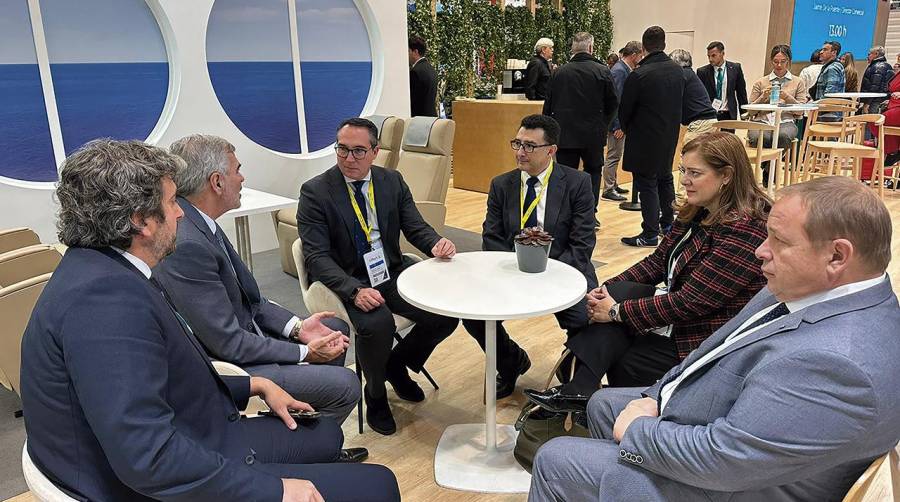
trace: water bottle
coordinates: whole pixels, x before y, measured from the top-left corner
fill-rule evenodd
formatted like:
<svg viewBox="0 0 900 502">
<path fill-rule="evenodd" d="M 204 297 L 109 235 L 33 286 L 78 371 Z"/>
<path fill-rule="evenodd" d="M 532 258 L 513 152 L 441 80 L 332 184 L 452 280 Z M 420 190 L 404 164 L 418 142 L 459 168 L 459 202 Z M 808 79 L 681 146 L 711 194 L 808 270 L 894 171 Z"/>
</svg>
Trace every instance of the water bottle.
<svg viewBox="0 0 900 502">
<path fill-rule="evenodd" d="M 772 86 L 770 94 L 770 105 L 779 105 L 780 95 L 781 84 L 778 80 L 772 81 Z"/>
</svg>

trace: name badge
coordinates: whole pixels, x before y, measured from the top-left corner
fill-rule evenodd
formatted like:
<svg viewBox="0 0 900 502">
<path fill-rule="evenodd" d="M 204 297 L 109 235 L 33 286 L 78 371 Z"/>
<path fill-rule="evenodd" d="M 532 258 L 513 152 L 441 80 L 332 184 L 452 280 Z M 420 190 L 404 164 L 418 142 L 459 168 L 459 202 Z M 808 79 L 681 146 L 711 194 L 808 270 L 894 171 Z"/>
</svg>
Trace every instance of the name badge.
<svg viewBox="0 0 900 502">
<path fill-rule="evenodd" d="M 713 99 L 712 104 L 712 108 L 717 111 L 721 110 L 723 105 L 723 101 L 719 99 Z"/>
<path fill-rule="evenodd" d="M 375 287 L 391 279 L 388 271 L 383 248 L 377 248 L 363 255 L 371 287 Z"/>
</svg>

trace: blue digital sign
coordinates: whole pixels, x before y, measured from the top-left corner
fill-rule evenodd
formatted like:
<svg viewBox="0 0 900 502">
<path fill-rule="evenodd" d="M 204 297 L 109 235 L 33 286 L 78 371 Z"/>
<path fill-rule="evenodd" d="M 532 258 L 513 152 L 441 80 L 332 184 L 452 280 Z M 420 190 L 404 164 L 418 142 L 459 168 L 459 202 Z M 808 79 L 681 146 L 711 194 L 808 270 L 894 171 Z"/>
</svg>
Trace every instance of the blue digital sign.
<svg viewBox="0 0 900 502">
<path fill-rule="evenodd" d="M 873 42 L 878 0 L 796 0 L 794 12 L 791 45 L 795 60 L 800 61 L 807 59 L 812 52 L 822 46 L 823 42 L 831 40 L 839 42 L 842 46 L 841 53 L 851 52 L 856 60 L 865 59 Z"/>
</svg>

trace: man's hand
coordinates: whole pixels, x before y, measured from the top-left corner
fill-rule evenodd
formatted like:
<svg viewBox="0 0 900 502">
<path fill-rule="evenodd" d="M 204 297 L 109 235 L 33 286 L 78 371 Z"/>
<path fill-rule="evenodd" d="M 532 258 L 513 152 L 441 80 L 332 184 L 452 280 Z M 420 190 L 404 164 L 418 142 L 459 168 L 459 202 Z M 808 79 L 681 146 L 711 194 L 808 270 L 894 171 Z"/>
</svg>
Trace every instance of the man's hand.
<svg viewBox="0 0 900 502">
<path fill-rule="evenodd" d="M 262 398 L 273 412 L 279 416 L 288 428 L 292 430 L 296 429 L 297 425 L 294 419 L 289 415 L 289 410 L 300 411 L 315 411 L 312 406 L 304 402 L 295 399 L 275 383 L 263 377 L 251 377 L 250 380 L 251 395 L 258 396 Z"/>
<path fill-rule="evenodd" d="M 609 315 L 609 309 L 617 302 L 608 292 L 605 286 L 595 289 L 588 293 L 587 298 L 587 305 L 588 315 L 591 322 L 611 322 Z"/>
<path fill-rule="evenodd" d="M 334 317 L 335 312 L 321 312 L 313 314 L 307 318 L 299 322 L 294 328 L 292 335 L 293 338 L 301 343 L 308 345 L 312 340 L 330 335 L 334 331 L 330 328 L 321 322 L 324 319 Z"/>
<path fill-rule="evenodd" d="M 633 400 L 622 410 L 616 419 L 613 430 L 613 435 L 616 442 L 620 442 L 628 428 L 634 420 L 640 417 L 658 417 L 658 404 L 656 400 L 652 398 L 643 398 Z"/>
<path fill-rule="evenodd" d="M 331 334 L 312 340 L 307 346 L 309 350 L 304 361 L 312 363 L 320 363 L 330 361 L 343 354 L 346 349 L 349 345 L 349 338 L 339 331 L 332 331 Z"/>
<path fill-rule="evenodd" d="M 293 479 L 286 479 L 282 478 L 283 488 L 283 502 L 324 502 L 324 499 L 311 482 L 307 480 Z"/>
<path fill-rule="evenodd" d="M 378 290 L 374 288 L 362 288 L 357 294 L 354 300 L 355 306 L 364 312 L 368 312 L 385 303 L 384 298 Z"/>
<path fill-rule="evenodd" d="M 623 130 L 622 129 L 618 129 L 613 132 L 614 139 L 620 140 L 625 137 L 623 136 L 625 135 Z"/>
<path fill-rule="evenodd" d="M 432 249 L 432 255 L 438 258 L 443 258 L 448 259 L 453 257 L 456 253 L 456 247 L 449 239 L 445 238 L 441 238 L 434 246 Z"/>
</svg>

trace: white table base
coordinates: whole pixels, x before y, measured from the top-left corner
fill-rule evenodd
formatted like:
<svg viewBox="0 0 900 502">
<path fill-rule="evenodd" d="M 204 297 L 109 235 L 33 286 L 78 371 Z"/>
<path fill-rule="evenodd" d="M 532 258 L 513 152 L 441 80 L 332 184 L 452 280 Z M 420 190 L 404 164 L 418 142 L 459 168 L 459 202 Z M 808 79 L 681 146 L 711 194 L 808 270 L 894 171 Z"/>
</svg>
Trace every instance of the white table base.
<svg viewBox="0 0 900 502">
<path fill-rule="evenodd" d="M 249 216 L 240 216 L 235 218 L 236 242 L 236 251 L 251 273 L 253 272 L 252 254 L 250 244 L 250 237 Z"/>
<path fill-rule="evenodd" d="M 435 456 L 435 480 L 437 485 L 445 488 L 486 493 L 528 493 L 532 476 L 520 466 L 515 459 L 513 453 L 517 432 L 512 425 L 498 425 L 494 432 L 498 441 L 495 449 L 486 447 L 485 424 L 456 424 L 448 427 L 444 432 L 438 444 Z"/>
</svg>

